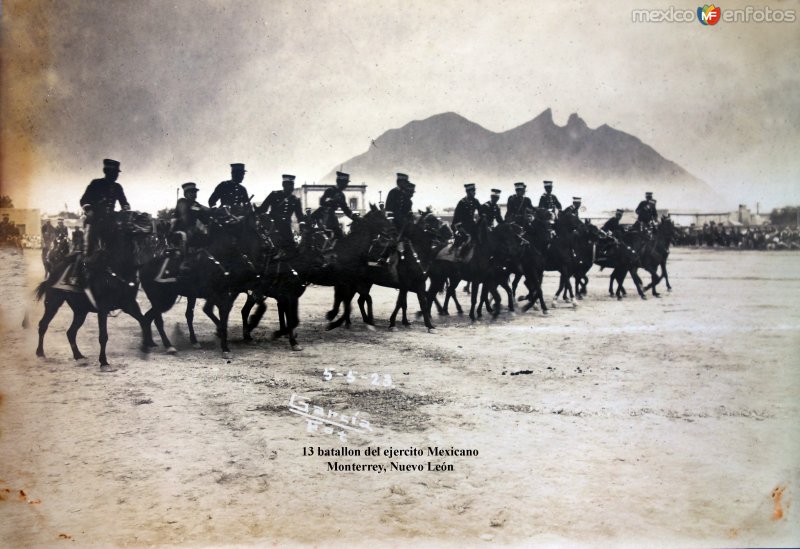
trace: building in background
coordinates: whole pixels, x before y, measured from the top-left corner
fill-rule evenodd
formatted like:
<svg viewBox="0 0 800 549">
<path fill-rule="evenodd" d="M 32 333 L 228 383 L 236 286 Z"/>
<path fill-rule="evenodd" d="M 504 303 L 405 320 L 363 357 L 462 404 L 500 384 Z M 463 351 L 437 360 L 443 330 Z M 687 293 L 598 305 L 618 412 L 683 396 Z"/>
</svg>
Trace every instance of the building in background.
<svg viewBox="0 0 800 549">
<path fill-rule="evenodd" d="M 303 210 L 309 209 L 316 210 L 320 205 L 320 200 L 325 190 L 332 185 L 312 184 L 303 184 L 299 189 L 295 189 L 294 194 L 300 198 Z M 349 208 L 353 211 L 363 215 L 366 211 L 366 205 L 365 198 L 367 185 L 362 183 L 358 185 L 351 184 L 346 188 L 344 192 Z M 337 215 L 340 219 L 344 215 L 338 210 Z"/>
<path fill-rule="evenodd" d="M 41 236 L 41 215 L 39 209 L 5 208 L 0 208 L 0 219 L 7 215 L 10 223 L 12 223 L 19 229 L 20 233 L 23 237 L 36 238 Z"/>
</svg>

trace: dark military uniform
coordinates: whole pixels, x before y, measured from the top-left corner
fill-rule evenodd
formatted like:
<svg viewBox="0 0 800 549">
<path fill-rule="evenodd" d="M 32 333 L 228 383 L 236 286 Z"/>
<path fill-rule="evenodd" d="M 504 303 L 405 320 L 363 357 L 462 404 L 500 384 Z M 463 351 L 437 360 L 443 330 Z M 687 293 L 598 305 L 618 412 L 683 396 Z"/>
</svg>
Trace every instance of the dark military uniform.
<svg viewBox="0 0 800 549">
<path fill-rule="evenodd" d="M 497 223 L 498 225 L 504 223 L 501 214 L 501 210 L 499 204 L 495 203 L 490 200 L 482 205 L 480 211 L 481 216 L 485 217 L 487 222 L 490 227 Z"/>
<path fill-rule="evenodd" d="M 84 243 L 84 232 L 79 228 L 81 227 L 76 227 L 72 233 L 72 251 L 82 250 Z"/>
<path fill-rule="evenodd" d="M 270 193 L 264 201 L 255 211 L 259 214 L 267 211 L 274 222 L 279 241 L 274 243 L 280 248 L 291 250 L 295 250 L 295 244 L 291 226 L 291 217 L 294 213 L 298 222 L 305 220 L 300 200 L 293 194 L 288 194 L 282 190 L 277 190 Z"/>
<path fill-rule="evenodd" d="M 481 207 L 479 202 L 475 197 L 466 196 L 459 201 L 455 209 L 454 216 L 452 222 L 454 229 L 460 225 L 461 229 L 468 234 L 474 237 L 476 232 L 477 226 L 474 216 L 475 212 L 479 212 Z"/>
<path fill-rule="evenodd" d="M 67 227 L 62 224 L 53 228 L 53 235 L 55 239 L 68 239 L 68 231 Z"/>
<path fill-rule="evenodd" d="M 602 230 L 607 233 L 612 235 L 616 235 L 616 234 L 620 229 L 619 219 L 615 216 L 606 221 L 604 225 L 602 226 Z"/>
<path fill-rule="evenodd" d="M 119 202 L 122 209 L 130 209 L 130 206 L 126 198 L 122 187 L 119 183 L 110 181 L 104 178 L 92 180 L 80 200 L 81 207 L 91 206 L 95 220 L 99 220 L 109 215 L 115 208 L 116 202 Z"/>
<path fill-rule="evenodd" d="M 325 228 L 333 231 L 335 238 L 340 239 L 343 235 L 336 213 L 336 209 L 340 209 L 348 218 L 353 219 L 353 213 L 347 204 L 346 198 L 343 192 L 337 187 L 330 187 L 324 191 L 320 201 L 320 208 L 316 217 L 321 220 Z"/>
<path fill-rule="evenodd" d="M 524 225 L 527 210 L 533 210 L 532 202 L 529 197 L 515 194 L 510 196 L 508 200 L 505 221 L 508 222 L 514 222 L 520 225 Z"/>
<path fill-rule="evenodd" d="M 402 228 L 409 219 L 411 219 L 412 205 L 411 196 L 399 187 L 395 187 L 389 191 L 385 205 L 385 210 L 393 215 L 395 227 Z"/>
<path fill-rule="evenodd" d="M 49 220 L 44 224 L 43 224 L 41 228 L 42 240 L 45 245 L 45 247 L 49 247 L 50 243 L 52 242 L 55 228 L 52 225 Z"/>
<path fill-rule="evenodd" d="M 648 200 L 642 200 L 636 208 L 637 218 L 637 222 L 647 225 L 653 222 L 657 219 L 657 211 L 654 204 Z"/>
<path fill-rule="evenodd" d="M 561 211 L 562 207 L 560 202 L 554 194 L 545 192 L 540 198 L 538 207 L 552 211 Z"/>
<path fill-rule="evenodd" d="M 91 255 L 95 246 L 106 238 L 113 229 L 113 221 L 112 214 L 118 201 L 123 210 L 129 210 L 130 206 L 126 198 L 122 187 L 119 183 L 102 178 L 91 181 L 80 200 L 80 204 L 83 208 L 91 213 L 91 217 L 86 219 L 86 254 Z"/>
<path fill-rule="evenodd" d="M 185 231 L 187 234 L 195 229 L 198 218 L 197 213 L 198 202 L 185 197 L 180 197 L 176 204 L 172 227 L 172 231 Z"/>
<path fill-rule="evenodd" d="M 218 184 L 209 199 L 209 206 L 214 207 L 218 200 L 222 205 L 231 207 L 239 205 L 244 205 L 249 203 L 249 196 L 244 186 L 231 180 L 227 180 Z"/>
<path fill-rule="evenodd" d="M 580 206 L 576 207 L 575 205 L 570 205 L 562 211 L 562 215 L 568 215 L 573 216 L 579 220 L 580 220 L 579 211 Z"/>
</svg>

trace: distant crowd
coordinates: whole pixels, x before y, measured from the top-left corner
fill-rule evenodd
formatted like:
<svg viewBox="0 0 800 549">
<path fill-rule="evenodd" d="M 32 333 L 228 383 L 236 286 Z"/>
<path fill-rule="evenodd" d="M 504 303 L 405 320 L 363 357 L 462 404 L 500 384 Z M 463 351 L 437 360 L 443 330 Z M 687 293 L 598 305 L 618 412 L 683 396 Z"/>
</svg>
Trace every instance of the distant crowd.
<svg viewBox="0 0 800 549">
<path fill-rule="evenodd" d="M 710 222 L 700 227 L 693 225 L 689 227 L 678 227 L 675 242 L 679 246 L 692 246 L 701 247 L 758 250 L 773 250 L 800 249 L 800 230 L 796 227 L 792 228 L 788 227 L 783 228 L 770 225 L 747 227 L 730 227 Z"/>
</svg>

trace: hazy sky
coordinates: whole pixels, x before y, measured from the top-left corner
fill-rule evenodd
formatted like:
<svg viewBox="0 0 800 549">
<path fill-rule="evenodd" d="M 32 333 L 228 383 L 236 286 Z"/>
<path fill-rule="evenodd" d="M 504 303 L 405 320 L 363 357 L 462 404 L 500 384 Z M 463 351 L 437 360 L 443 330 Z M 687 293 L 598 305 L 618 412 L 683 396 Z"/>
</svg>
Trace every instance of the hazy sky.
<svg viewBox="0 0 800 549">
<path fill-rule="evenodd" d="M 762 202 L 762 208 L 800 201 L 800 23 L 633 23 L 631 10 L 643 8 L 643 2 L 544 2 L 398 1 L 288 2 L 112 1 L 15 1 L 3 3 L 3 193 L 11 193 L 16 203 L 55 212 L 66 202 L 72 210 L 90 179 L 101 176 L 101 158 L 112 157 L 122 161 L 121 181 L 134 208 L 150 210 L 174 205 L 175 189 L 183 181 L 197 181 L 205 200 L 217 182 L 227 178 L 229 162 L 246 162 L 249 171 L 245 184 L 259 201 L 279 184 L 281 173 L 295 173 L 300 181 L 316 181 L 340 162 L 361 153 L 384 131 L 445 111 L 454 111 L 496 132 L 516 127 L 551 106 L 556 123 L 564 124 L 571 112 L 578 112 L 592 128 L 605 123 L 636 136 L 728 196 L 729 204 Z M 800 11 L 800 2 L 724 2 L 723 11 L 748 5 Z M 647 3 L 648 7 L 697 9 L 697 4 L 668 0 Z M 383 181 L 369 181 L 371 198 L 393 186 L 392 173 Z M 424 181 L 418 181 L 418 197 L 424 201 Z"/>
</svg>

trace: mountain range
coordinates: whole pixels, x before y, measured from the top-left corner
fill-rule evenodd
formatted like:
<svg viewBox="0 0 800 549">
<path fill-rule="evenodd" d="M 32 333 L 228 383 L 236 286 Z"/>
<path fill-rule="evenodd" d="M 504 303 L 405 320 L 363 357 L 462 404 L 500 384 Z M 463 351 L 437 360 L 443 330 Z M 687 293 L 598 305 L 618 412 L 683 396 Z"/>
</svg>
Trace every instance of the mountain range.
<svg viewBox="0 0 800 549">
<path fill-rule="evenodd" d="M 393 186 L 395 172 L 406 172 L 417 186 L 414 202 L 419 206 L 452 207 L 463 193 L 463 184 L 470 182 L 478 184 L 478 199 L 484 202 L 493 186 L 502 189 L 504 197 L 513 191 L 513 182 L 524 181 L 528 186 L 528 194 L 536 203 L 544 180 L 553 180 L 555 193 L 565 207 L 574 195 L 580 195 L 590 211 L 636 206 L 646 191 L 654 191 L 659 208 L 680 209 L 712 207 L 717 197 L 708 185 L 634 136 L 604 124 L 592 130 L 577 114 L 571 114 L 565 126 L 555 125 L 550 108 L 539 115 L 518 127 L 499 133 L 491 131 L 453 112 L 438 114 L 423 120 L 413 121 L 400 128 L 388 130 L 373 142 L 366 152 L 343 162 L 323 177 L 322 182 L 332 182 L 338 169 L 349 172 L 354 183 L 364 182 L 386 192 Z"/>
</svg>

